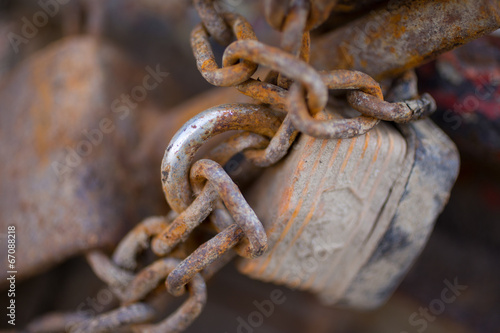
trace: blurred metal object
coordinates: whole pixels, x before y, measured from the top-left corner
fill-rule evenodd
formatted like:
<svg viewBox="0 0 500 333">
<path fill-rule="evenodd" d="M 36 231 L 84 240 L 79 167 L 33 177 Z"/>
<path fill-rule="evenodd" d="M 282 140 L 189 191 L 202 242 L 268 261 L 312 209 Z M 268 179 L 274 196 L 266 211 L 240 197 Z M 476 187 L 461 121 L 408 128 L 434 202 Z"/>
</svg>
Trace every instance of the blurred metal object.
<svg viewBox="0 0 500 333">
<path fill-rule="evenodd" d="M 285 23 L 287 17 L 293 9 L 298 3 L 303 2 L 300 0 L 265 0 L 265 13 L 268 23 L 275 29 L 281 31 Z M 335 6 L 339 0 L 307 0 L 303 6 L 307 5 L 309 14 L 307 20 L 307 26 L 306 30 L 310 30 L 316 27 L 325 21 L 328 17 L 331 11 Z"/>
<path fill-rule="evenodd" d="M 153 321 L 158 319 L 158 311 L 152 304 L 148 304 L 145 299 L 178 266 L 181 260 L 173 258 L 160 258 L 136 273 L 132 270 L 121 266 L 122 262 L 130 267 L 132 261 L 134 264 L 138 254 L 145 249 L 141 241 L 146 241 L 160 232 L 166 221 L 163 217 L 156 217 L 147 219 L 130 232 L 115 252 L 112 260 L 100 251 L 92 251 L 87 254 L 88 261 L 94 271 L 108 286 L 113 293 L 121 301 L 121 306 L 115 310 L 92 317 L 82 316 L 77 313 L 70 314 L 56 313 L 45 316 L 30 324 L 30 329 L 34 332 L 56 331 L 58 330 L 72 332 L 111 332 L 119 328 L 133 326 L 138 332 L 178 332 L 184 330 L 200 313 L 206 301 L 206 286 L 203 278 L 196 272 L 192 275 L 190 281 L 186 281 L 187 286 L 190 296 L 176 311 L 166 318 L 154 324 L 134 325 Z M 126 250 L 125 245 L 133 245 L 133 251 Z M 186 289 L 180 289 L 177 295 L 182 295 Z M 124 251 L 128 252 L 124 261 Z"/>
<path fill-rule="evenodd" d="M 59 11 L 60 7 L 64 14 L 62 16 L 62 26 L 63 34 L 67 36 L 71 35 L 75 35 L 83 32 L 97 37 L 103 33 L 103 27 L 105 10 L 108 0 L 69 0 L 62 3 L 47 3 L 44 8 L 52 8 L 51 16 L 55 16 Z"/>
<path fill-rule="evenodd" d="M 184 331 L 201 312 L 206 302 L 207 293 L 206 292 L 206 287 L 204 279 L 198 274 L 193 277 L 193 278 L 188 284 L 187 288 L 190 295 L 188 299 L 171 315 L 160 322 L 155 324 L 141 325 L 137 325 L 134 329 L 140 332 L 147 333 L 179 332 Z M 167 267 L 166 274 L 167 273 L 178 263 L 173 263 L 173 265 Z M 146 275 L 146 279 L 149 281 L 150 277 Z M 166 260 L 160 262 L 166 262 Z"/>
<path fill-rule="evenodd" d="M 66 332 L 67 329 L 76 323 L 89 319 L 90 315 L 79 313 L 52 313 L 44 316 L 30 323 L 27 327 L 27 331 L 31 333 L 43 333 Z"/>
<path fill-rule="evenodd" d="M 344 13 L 349 12 L 351 12 L 363 10 L 368 7 L 382 3 L 387 2 L 387 0 L 338 0 L 336 5 L 333 9 L 334 12 Z"/>
<path fill-rule="evenodd" d="M 460 149 L 461 153 L 485 165 L 495 168 L 500 165 L 500 38 L 495 36 L 486 36 L 439 57 L 435 62 L 421 68 L 418 71 L 422 88 L 435 96 L 438 109 L 433 119 L 454 141 Z"/>
<path fill-rule="evenodd" d="M 409 1 L 391 1 L 386 8 L 379 9 L 320 37 L 315 40 L 312 46 L 311 63 L 318 69 L 355 69 L 372 76 L 377 80 L 396 76 L 411 68 L 415 67 L 433 59 L 443 53 L 498 29 L 500 25 L 500 4 L 498 0 L 453 0 L 444 2 L 428 0 L 413 0 Z"/>
<path fill-rule="evenodd" d="M 193 2 L 196 9 L 203 23 L 203 26 L 214 39 L 219 43 L 223 45 L 228 45 L 231 39 L 232 35 L 231 31 L 224 17 L 219 12 L 215 7 L 215 0 L 194 0 Z"/>
<path fill-rule="evenodd" d="M 136 324 L 151 320 L 155 313 L 153 308 L 143 303 L 134 303 L 134 304 L 123 306 L 108 313 L 102 314 L 97 316 L 75 324 L 70 327 L 69 332 L 72 333 L 95 333 L 112 332 L 126 325 Z"/>
<path fill-rule="evenodd" d="M 125 293 L 122 299 L 122 306 L 117 309 L 90 319 L 79 322 L 72 326 L 69 332 L 110 332 L 120 327 L 147 322 L 155 318 L 156 312 L 152 306 L 137 301 L 144 299 L 181 261 L 170 258 L 164 258 L 156 261 L 136 274 L 133 280 L 126 286 Z M 170 316 L 155 324 L 139 325 L 135 325 L 134 329 L 140 332 L 172 332 L 184 330 L 200 313 L 206 301 L 206 287 L 203 278 L 199 275 L 195 275 L 188 287 L 190 298 L 183 304 Z"/>
<path fill-rule="evenodd" d="M 17 254 L 18 278 L 22 279 L 45 270 L 69 257 L 91 248 L 111 246 L 123 235 L 142 209 L 134 205 L 136 198 L 129 189 L 137 184 L 127 175 L 130 171 L 125 163 L 120 162 L 121 150 L 133 146 L 133 115 L 123 118 L 123 112 L 109 112 L 113 99 L 126 89 L 128 63 L 116 50 L 91 38 L 77 38 L 59 42 L 38 53 L 15 69 L 2 86 L 0 93 L 0 138 L 3 143 L 0 147 L 2 156 L 10 156 L 9 161 L 1 164 L 0 201 L 0 224 L 5 229 L 10 225 L 16 225 L 19 236 Z M 107 81 L 109 77 L 124 83 L 109 85 Z M 6 264 L 7 257 L 2 257 L 1 264 Z"/>
</svg>

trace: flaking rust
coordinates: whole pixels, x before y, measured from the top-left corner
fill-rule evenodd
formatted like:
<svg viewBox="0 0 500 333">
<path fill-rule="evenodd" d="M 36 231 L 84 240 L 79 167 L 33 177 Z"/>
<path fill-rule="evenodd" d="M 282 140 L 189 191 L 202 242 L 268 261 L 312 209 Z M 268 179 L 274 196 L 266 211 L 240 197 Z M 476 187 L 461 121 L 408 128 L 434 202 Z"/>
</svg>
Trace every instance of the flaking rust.
<svg viewBox="0 0 500 333">
<path fill-rule="evenodd" d="M 411 1 L 390 1 L 387 7 L 371 12 L 359 19 L 313 40 L 311 63 L 318 69 L 354 69 L 362 71 L 372 76 L 377 80 L 396 76 L 411 68 L 415 67 L 433 59 L 443 53 L 500 28 L 500 0 L 457 0 L 443 1 L 421 0 Z"/>
</svg>

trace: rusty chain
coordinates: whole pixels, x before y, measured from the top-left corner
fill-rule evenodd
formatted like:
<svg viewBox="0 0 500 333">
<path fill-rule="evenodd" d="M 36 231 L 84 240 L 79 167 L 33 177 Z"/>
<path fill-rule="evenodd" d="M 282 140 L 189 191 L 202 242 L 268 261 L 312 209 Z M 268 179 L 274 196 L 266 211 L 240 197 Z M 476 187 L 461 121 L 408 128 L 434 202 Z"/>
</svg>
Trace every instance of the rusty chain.
<svg viewBox="0 0 500 333">
<path fill-rule="evenodd" d="M 166 199 L 172 210 L 166 217 L 150 217 L 139 224 L 122 239 L 110 258 L 99 250 L 87 253 L 87 260 L 97 276 L 105 282 L 120 302 L 120 306 L 116 309 L 93 318 L 71 314 L 43 318 L 30 326 L 32 331 L 65 330 L 72 332 L 104 332 L 127 326 L 138 332 L 181 332 L 200 314 L 206 301 L 205 281 L 236 255 L 252 258 L 262 255 L 268 247 L 266 233 L 263 226 L 231 177 L 222 168 L 234 155 L 241 153 L 256 166 L 264 167 L 274 164 L 283 158 L 300 132 L 314 137 L 331 139 L 348 138 L 364 134 L 377 125 L 380 120 L 406 122 L 422 118 L 434 111 L 435 105 L 431 97 L 425 94 L 418 99 L 390 103 L 385 101 L 379 84 L 367 74 L 350 70 L 337 70 L 320 73 L 309 64 L 310 37 L 309 31 L 323 22 L 337 1 L 330 0 L 266 0 L 265 13 L 270 25 L 282 32 L 281 48 L 273 47 L 259 42 L 250 24 L 242 15 L 218 11 L 213 0 L 193 0 L 202 22 L 191 31 L 191 43 L 197 66 L 203 77 L 214 86 L 233 86 L 242 93 L 255 99 L 259 104 L 225 104 L 208 109 L 188 121 L 175 135 L 166 149 L 161 168 L 161 179 Z M 345 93 L 347 103 L 362 115 L 347 119 L 325 119 L 323 110 L 327 107 L 330 89 Z M 176 311 L 162 320 L 152 300 L 165 297 L 165 290 L 177 297 L 188 291 L 190 296 Z M 193 249 L 186 242 L 193 231 L 208 218 L 215 233 L 213 238 Z M 242 131 L 224 141 L 201 160 L 195 161 L 195 154 L 206 141 L 215 136 L 231 130 Z M 210 37 L 226 47 L 223 54 L 222 67 L 218 67 L 210 42 Z M 138 255 L 149 248 L 159 258 L 144 267 L 137 262 Z M 270 70 L 264 82 L 252 77 L 260 65 Z"/>
</svg>

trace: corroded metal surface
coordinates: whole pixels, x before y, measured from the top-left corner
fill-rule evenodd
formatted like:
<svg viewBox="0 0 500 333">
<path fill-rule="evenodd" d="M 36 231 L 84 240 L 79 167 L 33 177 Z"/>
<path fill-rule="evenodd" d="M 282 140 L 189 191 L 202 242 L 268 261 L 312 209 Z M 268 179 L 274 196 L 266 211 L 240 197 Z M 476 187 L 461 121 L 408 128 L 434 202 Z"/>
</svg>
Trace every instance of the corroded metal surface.
<svg viewBox="0 0 500 333">
<path fill-rule="evenodd" d="M 381 232 L 387 223 L 375 223 L 378 217 L 401 172 L 409 162 L 406 158 L 406 140 L 390 126 L 382 124 L 364 136 L 340 140 L 320 140 L 303 135 L 288 158 L 287 163 L 282 163 L 268 169 L 252 188 L 249 194 L 249 200 L 267 230 L 270 250 L 261 258 L 241 262 L 240 271 L 253 277 L 323 294 L 330 288 L 340 291 L 350 275 L 355 276 L 354 266 L 363 264 L 363 255 L 356 248 L 365 246 L 364 255 L 371 253 L 370 246 L 364 241 L 376 242 L 379 234 L 372 234 L 374 224 Z M 388 208 L 396 209 L 396 202 Z M 373 170 L 379 171 L 374 175 Z"/>
<path fill-rule="evenodd" d="M 158 234 L 167 227 L 169 222 L 167 218 L 163 217 L 149 217 L 129 232 L 118 245 L 114 252 L 112 260 L 120 267 L 130 270 L 133 270 L 137 268 L 137 258 L 138 254 L 147 249 L 147 245 L 150 238 Z"/>
<path fill-rule="evenodd" d="M 363 114 L 375 117 L 381 120 L 392 121 L 399 123 L 404 123 L 425 118 L 426 118 L 436 110 L 436 103 L 430 94 L 425 93 L 418 99 L 411 100 L 393 103 L 382 101 L 371 95 L 356 91 L 348 95 L 348 103 L 355 109 Z"/>
<path fill-rule="evenodd" d="M 248 104 L 228 104 L 209 109 L 190 120 L 176 134 L 166 149 L 162 165 L 162 178 L 163 188 L 167 199 L 172 209 L 180 213 L 192 202 L 191 192 L 192 193 L 188 180 L 189 167 L 193 161 L 195 153 L 206 140 L 218 134 L 232 130 L 244 130 L 272 137 L 280 125 L 282 114 L 264 106 Z"/>
<path fill-rule="evenodd" d="M 375 308 L 387 300 L 398 286 L 423 249 L 434 227 L 434 223 L 448 201 L 451 190 L 458 176 L 460 162 L 457 149 L 451 140 L 430 120 L 425 120 L 406 125 L 398 126 L 414 152 L 414 161 L 403 192 L 399 200 L 398 205 L 388 227 L 371 256 L 359 271 L 347 289 L 340 303 L 346 306 L 361 308 Z M 329 304 L 332 300 L 329 294 L 320 296 Z M 432 201 L 427 197 L 432 194 Z M 386 272 L 383 276 L 380 272 Z"/>
<path fill-rule="evenodd" d="M 216 62 L 209 40 L 209 35 L 206 30 L 206 25 L 200 24 L 193 29 L 191 36 L 191 43 L 196 60 L 197 67 L 205 79 L 212 84 L 216 86 L 232 86 L 243 82 L 249 79 L 255 72 L 257 68 L 256 64 L 248 61 L 244 61 L 240 63 L 230 66 L 226 66 L 219 68 Z M 233 13 L 225 13 L 224 18 L 232 28 L 232 32 L 238 40 L 255 40 L 257 39 L 250 24 L 241 16 Z"/>
<path fill-rule="evenodd" d="M 434 221 L 448 199 L 450 189 L 458 173 L 458 156 L 453 144 L 432 124 L 416 122 L 408 131 L 418 131 L 418 140 L 407 140 L 393 128 L 381 124 L 363 137 L 340 140 L 315 140 L 303 136 L 285 163 L 269 168 L 249 192 L 249 199 L 266 228 L 270 244 L 270 251 L 258 259 L 240 261 L 240 271 L 255 278 L 313 292 L 326 303 L 359 308 L 371 308 L 379 305 L 390 295 L 417 255 L 431 232 Z"/>
<path fill-rule="evenodd" d="M 136 324 L 151 320 L 154 316 L 154 309 L 145 303 L 135 303 L 130 305 L 121 307 L 108 313 L 102 314 L 97 316 L 75 324 L 71 326 L 68 332 L 73 333 L 97 333 L 112 332 L 125 325 Z"/>
<path fill-rule="evenodd" d="M 0 221 L 3 226 L 16 224 L 19 235 L 17 255 L 19 278 L 24 278 L 49 268 L 54 264 L 87 249 L 112 245 L 127 231 L 138 211 L 133 205 L 135 198 L 128 194 L 133 179 L 126 176 L 128 170 L 119 160 L 120 151 L 133 146 L 133 136 L 125 128 L 133 128 L 134 115 L 121 119 L 123 112 L 110 112 L 112 100 L 126 89 L 125 85 L 108 85 L 108 75 L 116 77 L 122 68 L 127 68 L 120 54 L 113 49 L 90 38 L 81 38 L 60 42 L 37 54 L 12 72 L 0 91 L 1 118 L 0 140 L 4 143 L 0 147 L 2 156 L 10 157 L 7 162 L 1 164 L 0 201 Z M 8 258 L 2 257 L 2 263 Z"/>
<path fill-rule="evenodd" d="M 143 299 L 179 264 L 178 260 L 170 258 L 158 260 L 140 271 L 128 285 L 122 299 L 123 304 L 120 308 L 93 318 L 76 323 L 71 327 L 70 332 L 109 332 L 123 326 L 128 326 L 132 324 L 138 324 L 150 321 L 155 317 L 156 311 L 153 307 L 145 303 L 137 302 Z M 172 314 L 158 323 L 154 324 L 135 325 L 134 329 L 140 332 L 178 332 L 184 330 L 200 313 L 206 301 L 206 287 L 203 278 L 199 275 L 194 275 L 188 286 L 190 297 Z"/>
<path fill-rule="evenodd" d="M 177 245 L 182 241 L 184 241 L 196 227 L 200 225 L 208 216 L 211 213 L 212 207 L 217 198 L 217 191 L 213 186 L 209 185 L 201 190 L 188 208 L 181 212 L 177 218 L 170 224 L 161 230 L 158 236 L 152 241 L 152 249 L 157 255 L 162 256 L 168 254 Z"/>
<path fill-rule="evenodd" d="M 148 333 L 180 332 L 184 331 L 201 312 L 206 302 L 207 293 L 206 292 L 206 286 L 203 278 L 199 275 L 195 275 L 191 281 L 189 282 L 187 287 L 189 294 L 189 298 L 171 315 L 160 322 L 155 324 L 137 325 L 136 328 L 139 332 Z"/>
<path fill-rule="evenodd" d="M 282 30 L 288 14 L 293 11 L 293 7 L 298 3 L 302 6 L 304 6 L 304 2 L 287 0 L 265 0 L 265 13 L 268 23 L 277 30 Z M 338 1 L 336 0 L 312 0 L 306 2 L 310 13 L 307 22 L 307 30 L 310 30 L 324 22 L 328 17 L 332 9 L 334 8 Z"/>
<path fill-rule="evenodd" d="M 315 115 L 314 111 L 308 111 L 307 107 L 304 102 L 304 97 L 299 85 L 294 85 L 290 91 L 290 97 L 288 106 L 292 122 L 301 131 L 309 135 L 320 138 L 349 138 L 355 136 L 364 134 L 378 124 L 379 120 L 375 118 L 363 115 L 352 119 L 333 120 L 329 121 L 313 119 L 309 113 Z M 380 89 L 375 81 L 363 74 L 350 71 L 337 71 L 323 74 L 321 78 L 327 87 L 333 89 L 363 89 L 372 93 L 375 93 L 378 99 L 383 99 Z"/>
<path fill-rule="evenodd" d="M 153 240 L 152 247 L 156 254 L 161 255 L 167 254 L 199 224 L 205 219 L 212 210 L 215 199 L 218 197 L 224 202 L 225 206 L 238 226 L 244 231 L 248 239 L 249 243 L 246 253 L 248 257 L 259 257 L 267 248 L 267 238 L 263 228 L 252 209 L 250 208 L 237 187 L 220 165 L 214 161 L 202 159 L 196 162 L 191 168 L 191 183 L 194 187 L 203 188 L 190 206 L 184 211 L 163 231 Z M 200 217 L 198 211 L 203 211 L 207 212 L 204 216 Z M 196 218 L 191 221 L 187 220 L 193 214 Z"/>
<path fill-rule="evenodd" d="M 372 76 L 377 80 L 398 75 L 408 69 L 422 64 L 445 52 L 495 30 L 500 28 L 500 4 L 498 0 L 470 0 L 466 1 L 458 0 L 444 1 L 422 0 L 392 1 L 387 8 L 374 11 L 355 21 L 337 29 L 315 40 L 313 44 L 311 63 L 318 69 L 353 69 L 362 71 Z"/>
<path fill-rule="evenodd" d="M 222 256 L 229 250 L 238 244 L 244 238 L 244 233 L 238 225 L 234 224 L 219 233 L 213 238 L 200 246 L 197 250 L 183 261 L 168 277 L 167 282 L 169 291 L 176 296 L 180 292 L 181 288 L 192 279 L 195 274 L 208 266 Z"/>
<path fill-rule="evenodd" d="M 298 83 L 290 89 L 288 104 L 289 114 L 293 123 L 300 131 L 317 138 L 348 138 L 364 134 L 378 124 L 378 120 L 388 120 L 403 123 L 426 117 L 436 110 L 435 102 L 428 93 L 417 99 L 393 103 L 385 102 L 379 84 L 365 73 L 347 70 L 337 70 L 322 73 L 321 77 L 325 85 L 331 90 L 348 90 L 347 101 L 354 109 L 362 113 L 362 115 L 352 119 L 345 119 L 328 121 L 312 118 L 305 104 L 305 97 Z"/>
<path fill-rule="evenodd" d="M 247 40 L 243 41 L 238 41 L 231 44 L 224 50 L 223 65 L 229 66 L 235 63 L 240 59 L 246 59 L 268 67 L 285 75 L 290 78 L 299 82 L 306 87 L 308 94 L 308 104 L 312 112 L 317 113 L 325 107 L 327 100 L 327 89 L 322 83 L 320 75 L 314 68 L 290 54 L 278 48 L 272 47 L 253 40 Z"/>
<path fill-rule="evenodd" d="M 193 2 L 196 9 L 203 23 L 203 25 L 213 38 L 218 42 L 223 45 L 227 45 L 230 41 L 232 36 L 224 17 L 219 12 L 215 7 L 215 0 L 194 0 Z"/>
</svg>

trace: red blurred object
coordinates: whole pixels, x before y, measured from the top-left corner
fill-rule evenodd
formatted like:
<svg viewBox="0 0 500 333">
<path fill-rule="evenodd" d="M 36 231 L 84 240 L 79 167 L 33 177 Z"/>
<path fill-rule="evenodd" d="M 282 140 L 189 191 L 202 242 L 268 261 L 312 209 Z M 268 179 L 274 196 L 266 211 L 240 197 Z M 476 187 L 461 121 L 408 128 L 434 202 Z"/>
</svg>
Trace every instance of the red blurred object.
<svg viewBox="0 0 500 333">
<path fill-rule="evenodd" d="M 440 56 L 436 61 L 422 67 L 418 71 L 422 90 L 427 91 L 435 98 L 438 108 L 433 118 L 457 144 L 461 153 L 487 164 L 500 165 L 500 37 L 488 36 L 472 42 L 453 51 Z"/>
</svg>

